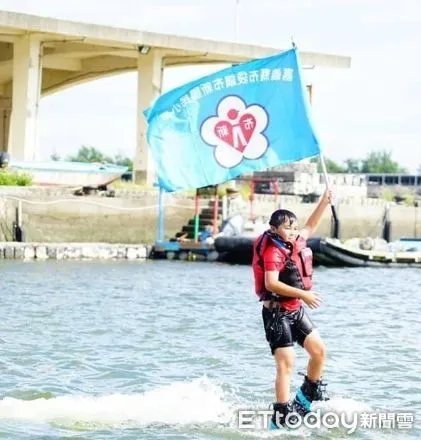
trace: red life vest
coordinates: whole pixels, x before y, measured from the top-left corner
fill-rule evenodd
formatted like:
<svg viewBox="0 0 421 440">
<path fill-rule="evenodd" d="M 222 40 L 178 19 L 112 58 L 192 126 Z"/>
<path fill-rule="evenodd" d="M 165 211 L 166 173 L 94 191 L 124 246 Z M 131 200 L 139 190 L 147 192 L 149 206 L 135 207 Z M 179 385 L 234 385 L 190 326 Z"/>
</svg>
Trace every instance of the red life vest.
<svg viewBox="0 0 421 440">
<path fill-rule="evenodd" d="M 264 279 L 265 270 L 263 257 L 265 250 L 272 246 L 273 253 L 281 253 L 285 263 L 284 267 L 279 274 L 278 280 L 293 287 L 309 291 L 312 287 L 313 257 L 311 249 L 306 246 L 306 240 L 299 236 L 294 243 L 285 242 L 273 236 L 267 231 L 255 240 L 254 246 L 253 269 L 255 280 L 255 291 L 260 300 L 272 300 L 281 302 L 289 305 L 288 309 L 295 308 L 300 301 L 296 298 L 282 296 L 273 294 L 266 289 Z"/>
</svg>

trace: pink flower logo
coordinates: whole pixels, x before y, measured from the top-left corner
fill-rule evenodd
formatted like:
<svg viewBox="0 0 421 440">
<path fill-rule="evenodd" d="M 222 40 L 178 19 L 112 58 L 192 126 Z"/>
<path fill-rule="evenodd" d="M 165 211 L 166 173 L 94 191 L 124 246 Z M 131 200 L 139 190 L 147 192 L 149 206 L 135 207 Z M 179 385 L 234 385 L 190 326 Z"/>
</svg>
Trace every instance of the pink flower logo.
<svg viewBox="0 0 421 440">
<path fill-rule="evenodd" d="M 203 140 L 208 144 L 215 147 L 215 157 L 217 162 L 222 166 L 226 168 L 231 168 L 237 166 L 244 158 L 249 159 L 258 159 L 265 153 L 268 147 L 268 140 L 262 133 L 268 125 L 268 115 L 264 108 L 259 105 L 251 105 L 247 107 L 245 102 L 237 96 L 226 96 L 218 105 L 217 110 L 217 116 L 211 116 L 204 121 L 201 127 L 201 135 Z"/>
</svg>

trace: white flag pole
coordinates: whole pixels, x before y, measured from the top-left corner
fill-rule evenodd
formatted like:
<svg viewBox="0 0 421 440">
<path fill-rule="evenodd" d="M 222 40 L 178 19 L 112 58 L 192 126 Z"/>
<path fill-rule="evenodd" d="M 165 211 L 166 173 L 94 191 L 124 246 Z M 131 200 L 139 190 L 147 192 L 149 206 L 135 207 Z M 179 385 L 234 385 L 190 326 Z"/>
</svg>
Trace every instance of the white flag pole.
<svg viewBox="0 0 421 440">
<path fill-rule="evenodd" d="M 334 222 L 333 234 L 333 238 L 339 238 L 339 222 L 335 205 L 333 200 L 331 200 L 331 206 L 332 214 Z M 319 156 L 322 169 L 322 170 L 324 177 L 326 188 L 327 191 L 331 189 L 329 178 L 325 161 L 324 157 L 322 153 L 321 152 Z"/>
<path fill-rule="evenodd" d="M 335 205 L 334 204 L 334 200 L 331 200 L 331 207 L 334 224 L 333 237 L 335 238 L 339 238 L 339 222 Z M 328 192 L 331 188 L 325 160 L 323 155 L 321 151 L 319 155 L 319 156 L 326 187 L 326 189 Z M 311 106 L 312 104 L 312 85 L 310 85 L 309 88 L 309 100 Z M 295 46 L 294 41 L 293 44 Z"/>
</svg>

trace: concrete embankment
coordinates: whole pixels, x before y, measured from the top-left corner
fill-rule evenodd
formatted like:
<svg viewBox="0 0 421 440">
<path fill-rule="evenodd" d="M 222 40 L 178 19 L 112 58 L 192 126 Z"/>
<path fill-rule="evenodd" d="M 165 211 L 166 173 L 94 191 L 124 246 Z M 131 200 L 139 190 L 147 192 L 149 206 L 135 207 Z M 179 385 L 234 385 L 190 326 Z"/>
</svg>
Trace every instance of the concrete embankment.
<svg viewBox="0 0 421 440">
<path fill-rule="evenodd" d="M 103 243 L 50 243 L 46 244 L 36 243 L 1 242 L 0 245 L 0 259 L 23 260 L 45 260 L 49 259 L 56 260 L 79 260 L 81 259 L 92 260 L 96 259 L 101 260 L 145 260 L 149 256 L 152 246 L 144 245 L 111 244 Z"/>
<path fill-rule="evenodd" d="M 97 195 L 81 197 L 74 196 L 70 189 L 19 187 L 0 187 L 0 241 L 10 241 L 13 236 L 13 226 L 20 199 L 21 218 L 24 240 L 29 243 L 87 243 L 87 247 L 94 243 L 124 243 L 128 246 L 136 246 L 140 243 L 151 244 L 155 242 L 158 213 L 158 202 L 157 191 L 152 189 L 132 190 L 120 189 L 116 190 L 114 199 Z M 339 198 L 337 205 L 338 214 L 341 221 L 341 238 L 345 240 L 354 237 L 377 237 L 382 235 L 383 217 L 387 201 L 380 199 L 356 198 Z M 240 212 L 244 218 L 256 217 L 266 223 L 272 211 L 281 207 L 295 212 L 301 225 L 315 207 L 315 203 L 301 203 L 301 198 L 293 196 L 279 196 L 256 194 L 252 203 L 244 198 Z M 165 236 L 168 240 L 193 218 L 195 205 L 194 199 L 191 193 L 172 193 L 165 196 Z M 391 239 L 395 240 L 402 236 L 421 236 L 421 207 L 390 204 Z M 321 220 L 317 235 L 322 236 L 329 236 L 331 232 L 331 209 L 327 209 Z M 201 206 L 207 206 L 210 200 L 202 199 Z"/>
</svg>

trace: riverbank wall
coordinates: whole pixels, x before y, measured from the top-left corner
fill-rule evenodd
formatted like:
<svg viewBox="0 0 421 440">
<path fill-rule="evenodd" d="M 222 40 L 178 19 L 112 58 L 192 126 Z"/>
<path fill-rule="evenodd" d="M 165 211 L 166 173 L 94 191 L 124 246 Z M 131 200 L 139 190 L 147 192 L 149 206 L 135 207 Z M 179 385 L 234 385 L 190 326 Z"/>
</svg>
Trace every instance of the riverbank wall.
<svg viewBox="0 0 421 440">
<path fill-rule="evenodd" d="M 75 196 L 71 189 L 20 187 L 1 187 L 0 192 L 0 242 L 12 241 L 13 235 L 13 224 L 16 220 L 16 214 L 20 209 L 20 219 L 25 242 L 49 244 L 60 243 L 101 243 L 133 245 L 151 245 L 155 242 L 158 217 L 158 195 L 156 189 L 117 189 L 113 197 L 107 197 L 97 194 L 86 196 Z M 388 202 L 381 199 L 359 198 L 340 198 L 336 206 L 341 223 L 341 238 L 346 239 L 354 237 L 381 237 L 384 213 Z M 246 220 L 252 218 L 266 222 L 272 212 L 280 207 L 288 209 L 295 213 L 302 225 L 315 207 L 315 203 L 301 203 L 301 198 L 293 196 L 277 196 L 256 194 L 252 202 L 244 200 L 242 206 L 241 213 Z M 165 195 L 165 238 L 169 239 L 175 236 L 194 216 L 195 202 L 192 194 L 176 193 Z M 404 236 L 421 236 L 421 207 L 391 204 L 389 212 L 391 224 L 391 240 Z M 331 236 L 331 212 L 328 208 L 322 218 L 317 236 Z M 204 199 L 199 202 L 201 207 L 209 206 L 210 200 Z"/>
</svg>

